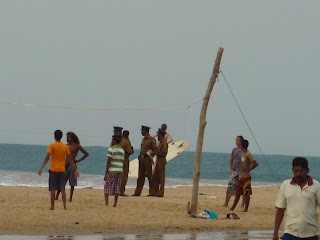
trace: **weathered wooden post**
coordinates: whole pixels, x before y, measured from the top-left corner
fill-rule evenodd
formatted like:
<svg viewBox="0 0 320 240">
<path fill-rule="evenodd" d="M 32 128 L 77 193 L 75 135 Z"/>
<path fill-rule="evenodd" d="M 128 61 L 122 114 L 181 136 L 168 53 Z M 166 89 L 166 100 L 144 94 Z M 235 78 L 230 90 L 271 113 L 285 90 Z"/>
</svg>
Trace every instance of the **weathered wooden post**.
<svg viewBox="0 0 320 240">
<path fill-rule="evenodd" d="M 206 120 L 206 116 L 207 108 L 213 88 L 219 73 L 221 58 L 224 50 L 221 46 L 218 50 L 213 70 L 208 86 L 205 96 L 203 99 L 203 102 L 200 115 L 199 129 L 195 157 L 194 169 L 192 194 L 191 207 L 190 212 L 191 216 L 195 216 L 197 214 L 198 198 L 198 191 L 200 174 L 200 170 L 202 151 L 203 141 L 205 128 L 207 123 Z"/>
</svg>

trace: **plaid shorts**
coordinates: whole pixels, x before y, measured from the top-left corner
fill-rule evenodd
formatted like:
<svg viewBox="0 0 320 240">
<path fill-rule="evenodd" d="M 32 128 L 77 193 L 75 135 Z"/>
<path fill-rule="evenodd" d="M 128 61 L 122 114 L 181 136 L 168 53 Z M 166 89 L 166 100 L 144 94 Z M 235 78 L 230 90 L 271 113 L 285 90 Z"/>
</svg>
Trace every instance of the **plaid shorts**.
<svg viewBox="0 0 320 240">
<path fill-rule="evenodd" d="M 108 173 L 107 178 L 105 182 L 104 189 L 104 193 L 106 193 L 110 195 L 119 194 L 120 194 L 121 183 L 122 173 Z"/>
</svg>

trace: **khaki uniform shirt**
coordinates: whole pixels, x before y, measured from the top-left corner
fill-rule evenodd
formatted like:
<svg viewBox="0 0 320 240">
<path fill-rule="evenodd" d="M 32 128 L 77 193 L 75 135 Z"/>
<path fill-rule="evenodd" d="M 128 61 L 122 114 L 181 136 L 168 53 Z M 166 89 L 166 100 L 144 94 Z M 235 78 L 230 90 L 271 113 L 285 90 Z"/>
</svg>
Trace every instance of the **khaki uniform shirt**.
<svg viewBox="0 0 320 240">
<path fill-rule="evenodd" d="M 132 153 L 133 152 L 132 147 L 130 140 L 123 137 L 122 138 L 120 144 L 121 148 L 125 151 L 125 158 L 128 158 Z"/>
<path fill-rule="evenodd" d="M 275 206 L 277 208 L 286 209 L 286 219 L 285 223 L 284 232 L 300 238 L 304 238 L 316 236 L 320 234 L 319 223 L 318 219 L 317 208 L 320 203 L 320 183 L 309 176 L 308 182 L 301 190 L 301 187 L 295 183 L 294 178 L 284 181 L 280 188 Z"/>
<path fill-rule="evenodd" d="M 147 136 L 146 136 L 142 139 L 141 148 L 140 156 L 142 157 L 146 157 L 147 156 L 147 152 L 150 150 L 155 151 L 156 149 L 156 142 L 154 138 L 153 138 L 149 135 Z"/>
<path fill-rule="evenodd" d="M 166 156 L 168 151 L 168 144 L 166 140 L 165 139 L 162 143 L 160 140 L 159 145 L 157 148 L 157 153 L 158 153 L 162 154 Z M 165 159 L 165 157 L 162 157 L 158 156 L 158 160 L 160 158 Z"/>
</svg>

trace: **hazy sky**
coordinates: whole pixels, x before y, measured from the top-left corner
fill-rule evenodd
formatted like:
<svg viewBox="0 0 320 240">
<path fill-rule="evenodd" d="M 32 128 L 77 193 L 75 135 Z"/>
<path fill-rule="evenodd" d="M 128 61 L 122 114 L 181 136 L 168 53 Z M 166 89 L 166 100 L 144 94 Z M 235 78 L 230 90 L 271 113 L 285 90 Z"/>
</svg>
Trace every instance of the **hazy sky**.
<svg viewBox="0 0 320 240">
<path fill-rule="evenodd" d="M 203 1 L 184 0 L 178 1 L 79 1 L 30 1 L 1 0 L 0 5 L 0 101 L 14 102 L 18 105 L 0 104 L 1 121 L 0 132 L 0 143 L 47 144 L 53 141 L 53 130 L 74 131 L 79 135 L 82 145 L 87 146 L 97 145 L 102 146 L 109 144 L 113 125 L 119 125 L 130 131 L 133 146 L 139 149 L 141 140 L 140 125 L 149 125 L 153 134 L 163 122 L 168 123 L 168 131 L 175 140 L 186 140 L 190 142 L 190 150 L 195 150 L 201 105 L 209 80 L 218 48 L 224 47 L 221 67 L 262 149 L 264 154 L 278 154 L 320 156 L 318 134 L 320 111 L 319 105 L 320 99 L 319 63 L 320 47 L 319 15 L 320 1 L 298 1 L 294 0 L 280 1 Z M 242 134 L 250 141 L 249 149 L 254 153 L 260 153 L 221 74 L 212 94 L 207 113 L 207 124 L 203 150 L 213 152 L 230 152 L 234 146 L 235 136 Z M 164 112 L 132 111 L 94 111 L 38 108 L 21 105 L 26 103 L 47 105 L 95 108 L 158 108 L 191 106 L 188 110 Z"/>
</svg>

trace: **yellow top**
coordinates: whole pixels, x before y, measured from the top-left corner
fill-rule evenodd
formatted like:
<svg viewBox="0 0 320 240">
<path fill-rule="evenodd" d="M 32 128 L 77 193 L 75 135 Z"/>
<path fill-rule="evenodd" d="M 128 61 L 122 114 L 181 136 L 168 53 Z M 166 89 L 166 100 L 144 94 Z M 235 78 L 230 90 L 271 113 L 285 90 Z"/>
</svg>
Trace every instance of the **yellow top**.
<svg viewBox="0 0 320 240">
<path fill-rule="evenodd" d="M 309 180 L 307 184 L 301 189 L 301 187 L 295 183 L 294 179 L 284 181 L 280 188 L 275 206 L 278 208 L 285 209 L 287 210 L 286 221 L 284 229 L 284 233 L 287 233 L 300 238 L 305 238 L 319 235 L 319 224 L 318 220 L 317 207 L 320 203 L 320 186 L 319 182 L 313 179 L 309 175 Z"/>
<path fill-rule="evenodd" d="M 55 172 L 65 172 L 65 168 L 66 154 L 70 154 L 70 150 L 68 146 L 65 144 L 61 142 L 55 142 L 51 144 L 50 144 L 48 148 L 47 152 L 51 154 L 51 160 L 50 171 Z"/>
</svg>

